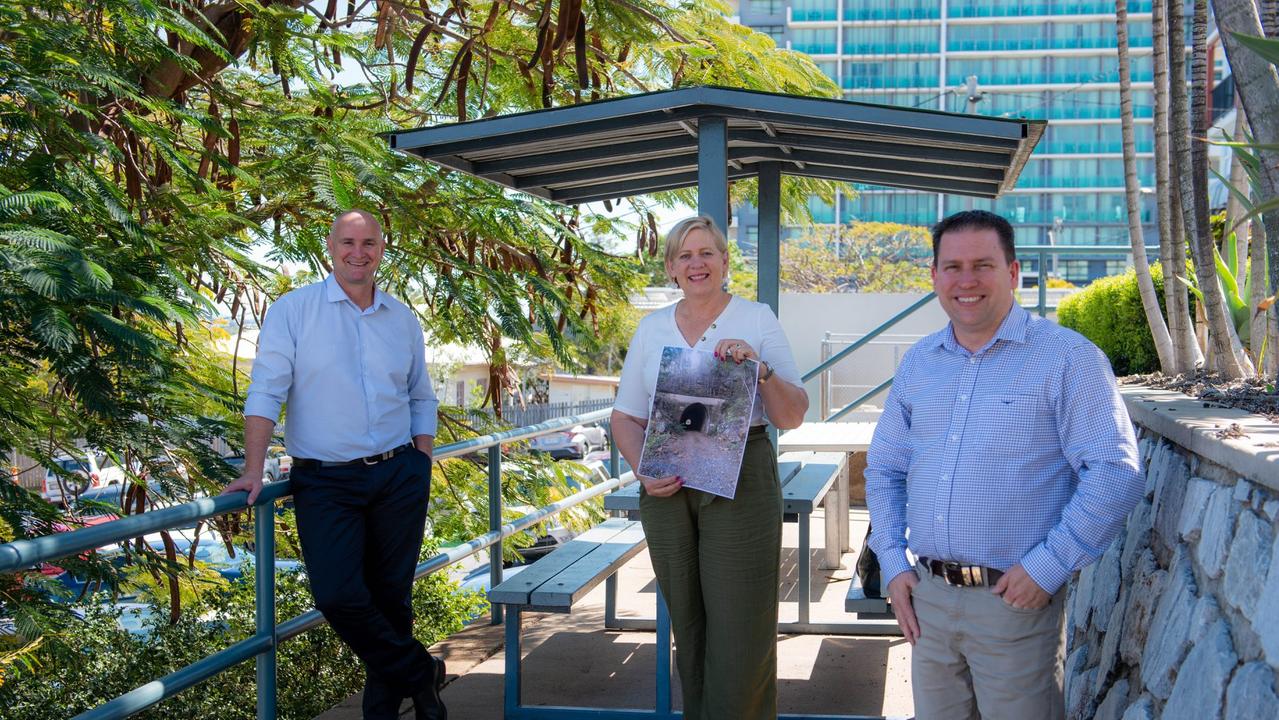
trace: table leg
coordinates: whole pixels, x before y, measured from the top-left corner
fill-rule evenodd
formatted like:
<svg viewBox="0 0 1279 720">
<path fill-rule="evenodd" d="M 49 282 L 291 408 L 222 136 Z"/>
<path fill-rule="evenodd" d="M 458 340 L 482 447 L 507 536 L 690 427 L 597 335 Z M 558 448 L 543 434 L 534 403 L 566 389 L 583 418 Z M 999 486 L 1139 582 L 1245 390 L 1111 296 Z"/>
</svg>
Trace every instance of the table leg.
<svg viewBox="0 0 1279 720">
<path fill-rule="evenodd" d="M 606 579 L 605 616 L 604 628 L 609 629 L 620 629 L 617 619 L 617 603 L 618 581 L 618 574 L 615 572 Z"/>
<path fill-rule="evenodd" d="M 825 532 L 824 549 L 819 568 L 825 570 L 831 570 L 842 569 L 841 557 L 842 553 L 840 549 L 842 540 L 840 532 L 841 516 L 839 509 L 839 493 L 833 488 L 827 492 L 823 501 L 823 506 L 825 518 L 824 526 Z M 847 509 L 842 516 L 843 524 L 847 526 Z"/>
<path fill-rule="evenodd" d="M 510 606 L 505 621 L 505 665 L 504 718 L 517 718 L 522 701 L 521 654 L 521 635 L 522 615 L 520 606 Z"/>
<path fill-rule="evenodd" d="M 657 645 L 656 668 L 656 700 L 655 711 L 658 717 L 669 717 L 672 709 L 671 664 L 672 659 L 671 644 L 671 619 L 663 596 L 659 588 L 656 594 L 656 635 Z"/>
<path fill-rule="evenodd" d="M 802 624 L 809 622 L 810 613 L 811 575 L 810 550 L 811 545 L 810 532 L 811 513 L 799 513 L 799 542 L 798 573 L 797 577 L 799 606 L 798 613 L 798 622 Z"/>
<path fill-rule="evenodd" d="M 850 469 L 850 463 L 846 454 L 844 463 L 839 480 L 837 481 L 840 524 L 839 523 L 840 541 L 839 546 L 842 552 L 852 552 L 849 523 L 850 493 L 851 474 Z"/>
</svg>

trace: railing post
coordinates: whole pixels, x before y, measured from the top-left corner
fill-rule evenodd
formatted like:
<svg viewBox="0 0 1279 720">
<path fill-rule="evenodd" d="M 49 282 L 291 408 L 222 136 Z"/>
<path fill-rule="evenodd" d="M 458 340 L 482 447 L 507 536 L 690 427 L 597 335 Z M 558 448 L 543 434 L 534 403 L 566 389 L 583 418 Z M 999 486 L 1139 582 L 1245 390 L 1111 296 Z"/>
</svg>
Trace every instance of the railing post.
<svg viewBox="0 0 1279 720">
<path fill-rule="evenodd" d="M 501 463 L 501 443 L 488 448 L 489 532 L 500 531 L 502 524 L 502 486 Z M 499 541 L 490 547 L 490 589 L 498 586 L 502 581 L 502 542 Z M 503 623 L 503 606 L 494 604 L 491 608 L 491 624 L 498 625 Z"/>
<path fill-rule="evenodd" d="M 274 501 L 266 501 L 254 507 L 255 521 L 255 631 L 258 636 L 270 638 L 270 647 L 256 657 L 257 715 L 258 720 L 274 720 L 276 716 L 277 681 L 276 674 L 276 655 L 277 649 L 275 593 Z"/>
<path fill-rule="evenodd" d="M 1046 317 L 1047 291 L 1047 252 L 1041 249 L 1038 254 L 1038 313 L 1040 317 Z"/>
<path fill-rule="evenodd" d="M 620 477 L 620 452 L 616 444 L 615 438 L 610 421 L 608 424 L 608 435 L 610 447 L 610 453 L 609 466 L 610 478 L 616 478 Z"/>
</svg>

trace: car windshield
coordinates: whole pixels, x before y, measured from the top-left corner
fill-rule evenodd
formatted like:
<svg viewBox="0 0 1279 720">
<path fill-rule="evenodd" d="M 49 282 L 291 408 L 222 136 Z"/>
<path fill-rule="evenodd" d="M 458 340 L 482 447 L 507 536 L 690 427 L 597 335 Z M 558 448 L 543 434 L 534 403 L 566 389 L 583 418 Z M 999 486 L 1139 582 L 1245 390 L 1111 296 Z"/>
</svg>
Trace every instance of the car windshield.
<svg viewBox="0 0 1279 720">
<path fill-rule="evenodd" d="M 62 470 L 69 473 L 79 471 L 88 472 L 88 466 L 84 461 L 71 458 L 61 458 L 54 461 L 57 466 Z"/>
</svg>

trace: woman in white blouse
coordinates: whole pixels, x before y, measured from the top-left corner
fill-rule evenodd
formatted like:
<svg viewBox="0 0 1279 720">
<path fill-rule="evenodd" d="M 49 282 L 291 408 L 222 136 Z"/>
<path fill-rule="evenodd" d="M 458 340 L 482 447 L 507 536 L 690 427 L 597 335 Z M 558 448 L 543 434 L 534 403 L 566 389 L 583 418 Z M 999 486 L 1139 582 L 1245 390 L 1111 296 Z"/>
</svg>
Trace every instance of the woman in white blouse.
<svg viewBox="0 0 1279 720">
<path fill-rule="evenodd" d="M 751 720 L 776 717 L 776 635 L 782 507 L 775 451 L 766 432 L 766 420 L 782 430 L 799 426 L 809 404 L 786 337 L 769 306 L 730 295 L 725 289 L 729 261 L 726 239 L 710 218 L 698 216 L 679 222 L 665 238 L 665 270 L 685 294 L 682 301 L 643 318 L 629 347 L 612 416 L 613 435 L 620 451 L 633 468 L 638 466 L 663 346 L 713 351 L 722 362 L 759 361 L 758 390 L 735 497 L 729 499 L 682 487 L 681 476 L 642 477 L 641 516 L 655 573 L 672 618 L 686 720 Z"/>
</svg>

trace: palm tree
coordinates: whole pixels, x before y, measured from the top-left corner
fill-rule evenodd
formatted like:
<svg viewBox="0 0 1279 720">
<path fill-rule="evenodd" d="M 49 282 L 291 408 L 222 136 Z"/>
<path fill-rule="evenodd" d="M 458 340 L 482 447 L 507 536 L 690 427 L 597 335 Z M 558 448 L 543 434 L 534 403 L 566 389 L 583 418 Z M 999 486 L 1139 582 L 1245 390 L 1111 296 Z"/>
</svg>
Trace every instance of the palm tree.
<svg viewBox="0 0 1279 720">
<path fill-rule="evenodd" d="M 1179 183 L 1183 214 L 1194 260 L 1195 273 L 1202 297 L 1209 330 L 1209 353 L 1216 369 L 1228 378 L 1248 377 L 1254 374 L 1251 362 L 1244 353 L 1227 310 L 1216 272 L 1215 247 L 1209 227 L 1207 172 L 1207 145 L 1202 140 L 1207 134 L 1206 102 L 1208 78 L 1207 47 L 1207 0 L 1195 0 L 1192 22 L 1191 86 L 1190 117 L 1185 114 L 1186 89 L 1176 76 L 1172 80 L 1174 152 L 1184 160 L 1184 167 L 1190 171 L 1181 175 Z M 1169 14 L 1169 36 L 1175 41 L 1183 33 L 1177 9 Z"/>
<path fill-rule="evenodd" d="M 1174 60 L 1179 68 L 1184 66 L 1184 42 L 1179 51 L 1171 53 L 1167 19 L 1168 0 L 1155 0 L 1152 5 L 1152 27 L 1154 78 L 1153 89 L 1155 105 L 1154 114 L 1156 189 L 1156 204 L 1160 243 L 1160 257 L 1165 280 L 1163 286 L 1168 323 L 1175 350 L 1174 371 L 1179 374 L 1193 371 L 1203 360 L 1190 316 L 1185 274 L 1186 263 L 1184 229 L 1180 216 L 1179 196 L 1173 189 L 1171 178 L 1180 176 L 1170 155 L 1169 91 L 1170 57 Z M 1178 70 L 1175 76 L 1184 77 L 1184 71 Z"/>
<path fill-rule="evenodd" d="M 1172 341 L 1161 311 L 1148 264 L 1140 211 L 1140 188 L 1136 169 L 1127 14 L 1127 0 L 1116 0 L 1118 51 L 1120 78 L 1121 129 L 1128 220 L 1135 272 L 1144 312 L 1151 331 L 1162 371 L 1169 374 L 1175 373 L 1176 357 Z"/>
<path fill-rule="evenodd" d="M 1252 2 L 1237 2 L 1214 0 L 1213 9 L 1228 60 L 1232 69 L 1240 102 L 1245 109 L 1251 134 L 1257 145 L 1254 150 L 1260 160 L 1258 178 L 1263 199 L 1279 197 L 1279 153 L 1274 148 L 1279 147 L 1279 77 L 1273 64 L 1244 45 L 1239 36 L 1275 35 L 1279 28 L 1275 2 L 1264 2 L 1261 16 Z M 1271 295 L 1279 291 L 1279 209 L 1261 214 L 1270 271 L 1268 287 Z M 1272 308 L 1270 313 L 1265 373 L 1279 377 L 1279 313 Z"/>
</svg>

